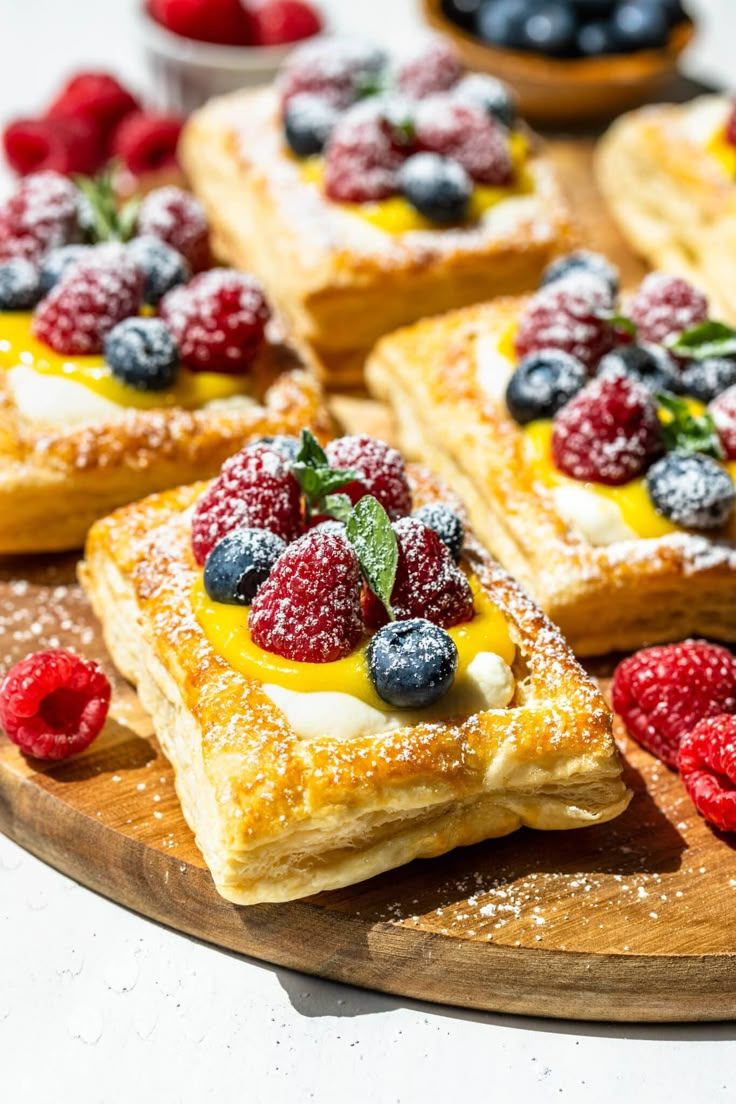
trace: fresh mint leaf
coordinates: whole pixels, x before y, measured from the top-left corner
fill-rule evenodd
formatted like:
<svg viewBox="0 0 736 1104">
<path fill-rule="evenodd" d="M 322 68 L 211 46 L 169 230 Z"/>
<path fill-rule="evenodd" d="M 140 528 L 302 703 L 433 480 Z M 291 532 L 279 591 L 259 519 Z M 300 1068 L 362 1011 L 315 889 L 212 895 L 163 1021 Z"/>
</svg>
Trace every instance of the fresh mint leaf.
<svg viewBox="0 0 736 1104">
<path fill-rule="evenodd" d="M 321 512 L 338 521 L 347 522 L 353 510 L 352 503 L 348 496 L 343 494 L 328 494 L 324 498 Z"/>
<path fill-rule="evenodd" d="M 366 494 L 354 507 L 347 521 L 346 534 L 354 548 L 368 586 L 384 605 L 390 618 L 395 620 L 390 602 L 395 580 L 398 561 L 398 546 L 396 536 L 386 511 L 376 498 Z"/>
<path fill-rule="evenodd" d="M 636 339 L 638 328 L 635 322 L 626 316 L 618 313 L 613 313 L 607 318 L 613 327 L 630 335 Z"/>
<path fill-rule="evenodd" d="M 736 330 L 721 321 L 707 320 L 677 335 L 670 337 L 666 342 L 667 347 L 676 355 L 683 356 L 699 361 L 713 357 L 736 355 Z"/>
<path fill-rule="evenodd" d="M 666 392 L 656 394 L 657 400 L 668 416 L 662 422 L 662 432 L 667 451 L 678 449 L 705 454 L 721 460 L 724 456 L 719 436 L 711 415 L 706 412 L 700 415 L 694 414 L 686 400 Z"/>
<path fill-rule="evenodd" d="M 89 233 L 93 243 L 110 242 L 126 242 L 132 237 L 135 230 L 140 204 L 139 199 L 131 199 L 120 208 L 115 190 L 115 180 L 116 166 L 112 163 L 95 177 L 82 176 L 75 178 L 75 182 L 86 200 L 91 217 Z"/>
<path fill-rule="evenodd" d="M 338 469 L 330 467 L 327 456 L 317 440 L 310 431 L 305 429 L 301 435 L 301 446 L 296 460 L 291 467 L 291 471 L 303 491 L 308 518 L 314 513 L 325 513 L 325 500 L 350 482 L 359 478 L 359 473 L 351 469 Z"/>
</svg>

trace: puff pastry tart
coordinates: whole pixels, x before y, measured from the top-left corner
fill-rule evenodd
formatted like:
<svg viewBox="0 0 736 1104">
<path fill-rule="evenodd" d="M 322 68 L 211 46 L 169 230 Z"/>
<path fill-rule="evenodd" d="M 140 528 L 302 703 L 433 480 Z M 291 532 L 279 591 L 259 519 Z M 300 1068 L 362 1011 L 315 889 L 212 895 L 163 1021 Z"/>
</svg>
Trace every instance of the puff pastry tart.
<svg viewBox="0 0 736 1104">
<path fill-rule="evenodd" d="M 736 351 L 735 330 L 709 319 L 706 298 L 681 279 L 652 273 L 622 309 L 616 305 L 616 274 L 603 258 L 581 252 L 555 263 L 535 297 L 497 301 L 424 322 L 383 339 L 367 366 L 369 388 L 392 404 L 406 447 L 432 465 L 465 500 L 477 532 L 496 556 L 534 595 L 580 655 L 600 654 L 698 633 L 727 640 L 736 640 L 736 525 L 733 512 L 736 451 L 736 361 L 724 353 Z"/>
<path fill-rule="evenodd" d="M 619 118 L 599 143 L 596 158 L 596 178 L 626 238 L 655 267 L 667 269 L 696 281 L 710 296 L 714 305 L 728 318 L 736 317 L 736 132 L 733 103 L 722 96 L 704 96 L 682 105 L 664 105 L 645 108 Z"/>
<path fill-rule="evenodd" d="M 497 81 L 476 75 L 465 76 L 449 46 L 431 39 L 418 56 L 393 69 L 381 51 L 348 40 L 321 40 L 294 51 L 274 89 L 243 92 L 211 102 L 187 123 L 179 152 L 195 191 L 209 212 L 219 253 L 232 263 L 256 272 L 296 336 L 316 353 L 328 383 L 343 388 L 360 384 L 366 353 L 383 333 L 421 317 L 499 294 L 529 290 L 550 258 L 570 245 L 570 221 L 550 163 L 517 119 L 509 91 Z"/>
<path fill-rule="evenodd" d="M 167 492 L 121 510 L 91 528 L 81 575 L 118 668 L 135 684 L 173 768 L 183 809 L 222 896 L 238 904 L 283 901 L 357 882 L 404 863 L 512 832 L 522 824 L 541 829 L 570 828 L 612 819 L 628 804 L 606 705 L 554 627 L 468 534 L 445 492 L 424 473 L 406 472 L 398 452 L 369 437 L 348 437 L 329 443 L 325 454 L 306 432 L 300 442 L 286 438 L 250 446 L 228 462 L 215 482 Z"/>
<path fill-rule="evenodd" d="M 128 243 L 79 244 L 82 202 L 77 187 L 52 172 L 28 177 L 0 213 L 0 555 L 79 548 L 92 521 L 119 505 L 151 492 L 214 474 L 224 460 L 253 436 L 293 431 L 306 423 L 322 434 L 327 427 L 318 384 L 303 368 L 302 360 L 271 329 L 268 306 L 257 281 L 230 270 L 213 269 L 191 276 L 206 248 L 206 222 L 197 202 L 173 187 L 149 195 L 138 216 L 143 233 Z"/>
</svg>

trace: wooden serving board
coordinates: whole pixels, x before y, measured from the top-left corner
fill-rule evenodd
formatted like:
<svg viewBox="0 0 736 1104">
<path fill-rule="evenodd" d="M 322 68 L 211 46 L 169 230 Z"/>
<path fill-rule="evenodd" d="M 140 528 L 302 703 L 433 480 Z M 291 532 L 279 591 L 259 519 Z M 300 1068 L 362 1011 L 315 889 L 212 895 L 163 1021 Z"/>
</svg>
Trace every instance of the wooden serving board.
<svg viewBox="0 0 736 1104">
<path fill-rule="evenodd" d="M 102 661 L 114 683 L 113 706 L 103 734 L 88 752 L 65 764 L 44 767 L 27 759 L 0 734 L 0 830 L 40 857 L 87 886 L 165 924 L 228 949 L 305 972 L 405 996 L 476 1008 L 547 1016 L 632 1021 L 736 1019 L 736 856 L 731 842 L 710 830 L 696 813 L 676 776 L 619 733 L 633 799 L 628 811 L 609 825 L 558 833 L 524 831 L 430 861 L 417 862 L 357 886 L 288 905 L 236 907 L 219 898 L 178 805 L 171 771 L 132 689 L 115 674 L 88 606 L 75 581 L 75 560 L 72 556 L 0 566 L 0 672 L 33 650 L 64 645 Z M 643 271 L 625 251 L 592 191 L 586 144 L 558 142 L 554 152 L 586 225 L 588 240 L 620 261 L 627 283 Z M 385 432 L 385 414 L 374 404 L 347 398 L 334 405 L 351 429 Z M 606 663 L 594 672 L 605 677 Z"/>
</svg>

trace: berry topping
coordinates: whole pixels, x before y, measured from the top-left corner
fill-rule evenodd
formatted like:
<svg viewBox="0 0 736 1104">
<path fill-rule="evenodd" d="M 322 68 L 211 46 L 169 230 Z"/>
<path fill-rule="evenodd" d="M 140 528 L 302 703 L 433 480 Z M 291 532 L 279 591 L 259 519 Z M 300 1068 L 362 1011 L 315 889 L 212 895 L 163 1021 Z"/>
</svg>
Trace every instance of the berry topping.
<svg viewBox="0 0 736 1104">
<path fill-rule="evenodd" d="M 54 171 L 64 175 L 81 174 L 93 174 L 101 168 L 106 156 L 106 145 L 96 125 L 81 117 L 70 117 L 54 119 L 18 119 L 8 124 L 2 136 L 7 161 L 18 174 L 23 176 L 46 171 Z"/>
<path fill-rule="evenodd" d="M 458 162 L 434 153 L 419 153 L 409 158 L 400 169 L 398 181 L 400 190 L 406 199 L 425 217 L 441 225 L 449 225 L 462 222 L 467 216 L 473 185 L 469 176 Z"/>
<path fill-rule="evenodd" d="M 318 11 L 309 3 L 304 0 L 266 0 L 253 9 L 254 37 L 256 44 L 266 46 L 278 45 L 295 42 L 317 35 L 322 29 L 322 21 Z"/>
<path fill-rule="evenodd" d="M 660 272 L 653 272 L 646 277 L 630 301 L 628 307 L 629 318 L 637 325 L 640 340 L 659 344 L 665 342 L 668 337 L 679 334 L 705 320 L 708 315 L 708 303 L 704 295 L 683 279 Z"/>
<path fill-rule="evenodd" d="M 325 451 L 330 467 L 345 470 L 352 470 L 360 473 L 360 479 L 340 487 L 340 493 L 348 496 L 354 505 L 366 494 L 374 496 L 393 520 L 402 517 L 411 511 L 412 500 L 403 459 L 399 452 L 382 441 L 366 435 L 354 435 L 336 439 L 327 444 Z"/>
<path fill-rule="evenodd" d="M 274 436 L 266 436 L 259 439 L 258 443 L 269 446 L 281 456 L 286 461 L 292 465 L 296 460 L 301 447 L 301 443 L 299 439 L 295 437 L 287 435 L 276 435 Z"/>
<path fill-rule="evenodd" d="M 434 93 L 445 92 L 457 84 L 463 73 L 462 61 L 453 47 L 447 40 L 437 36 L 431 36 L 421 42 L 418 50 L 400 65 L 397 75 L 398 83 L 401 91 L 415 99 L 420 100 Z"/>
<path fill-rule="evenodd" d="M 366 202 L 379 200 L 397 193 L 397 174 L 406 154 L 400 147 L 397 133 L 383 113 L 369 101 L 355 107 L 344 114 L 335 127 L 325 150 L 325 191 L 329 198 L 343 202 Z"/>
<path fill-rule="evenodd" d="M 240 0 L 148 0 L 147 7 L 152 18 L 173 33 L 198 41 L 232 45 L 247 45 L 253 41 L 253 31 L 249 14 Z"/>
<path fill-rule="evenodd" d="M 701 641 L 691 640 L 681 643 L 644 649 L 620 663 L 615 672 L 612 687 L 613 706 L 624 722 L 630 734 L 639 744 L 671 766 L 676 766 L 678 748 L 683 737 L 705 718 L 719 714 L 736 712 L 736 660 L 726 648 Z"/>
<path fill-rule="evenodd" d="M 189 267 L 182 254 L 155 236 L 144 235 L 132 239 L 127 246 L 128 252 L 144 277 L 143 299 L 145 303 L 154 306 L 173 288 L 185 283 L 190 277 Z"/>
<path fill-rule="evenodd" d="M 173 186 L 153 190 L 143 199 L 137 221 L 137 234 L 157 237 L 182 254 L 195 272 L 207 267 L 210 259 L 209 248 L 209 228 L 204 208 L 193 196 Z"/>
<path fill-rule="evenodd" d="M 416 112 L 416 142 L 422 150 L 439 154 L 459 162 L 473 180 L 493 186 L 509 186 L 513 179 L 513 168 L 507 134 L 504 128 L 486 113 L 483 108 L 455 99 L 454 95 L 441 94 L 429 97 L 418 105 Z"/>
<path fill-rule="evenodd" d="M 567 5 L 557 2 L 548 2 L 531 6 L 523 30 L 523 47 L 529 50 L 557 57 L 567 57 L 574 53 L 577 25 L 574 11 Z"/>
<path fill-rule="evenodd" d="M 157 318 L 127 318 L 117 324 L 105 339 L 105 358 L 112 371 L 113 376 L 129 386 L 142 391 L 160 391 L 171 387 L 176 379 L 179 367 L 179 352 L 171 333 L 163 321 Z"/>
<path fill-rule="evenodd" d="M 326 99 L 337 108 L 346 108 L 355 101 L 359 90 L 377 84 L 388 60 L 382 50 L 356 39 L 348 38 L 329 38 L 307 43 L 293 51 L 279 77 L 278 85 L 283 106 L 298 93 L 313 93 Z"/>
<path fill-rule="evenodd" d="M 259 647 L 292 660 L 316 663 L 332 662 L 350 654 L 360 640 L 363 630 L 360 602 L 360 572 L 357 557 L 348 541 L 341 536 L 320 528 L 313 529 L 289 546 L 276 563 L 255 597 L 249 617 L 249 626 L 252 638 Z"/>
<path fill-rule="evenodd" d="M 20 256 L 37 264 L 49 250 L 67 243 L 78 233 L 80 194 L 74 185 L 56 172 L 43 172 L 26 177 L 11 196 L 0 208 L 0 262 Z"/>
<path fill-rule="evenodd" d="M 459 623 L 471 620 L 474 614 L 472 593 L 466 577 L 455 565 L 448 549 L 436 532 L 415 518 L 403 517 L 393 525 L 398 544 L 398 563 L 390 603 L 396 620 L 401 621 L 422 617 L 443 628 L 448 628 Z M 364 600 L 365 623 L 372 628 L 385 624 L 388 618 L 384 605 L 372 592 L 367 591 Z"/>
<path fill-rule="evenodd" d="M 512 129 L 517 119 L 517 100 L 508 85 L 501 81 L 488 75 L 477 73 L 471 73 L 461 79 L 453 89 L 453 97 L 481 108 L 489 115 L 508 129 Z"/>
<path fill-rule="evenodd" d="M 41 289 L 45 296 L 56 284 L 71 264 L 79 260 L 89 252 L 91 247 L 79 244 L 73 244 L 52 249 L 44 258 L 40 273 Z"/>
<path fill-rule="evenodd" d="M 38 270 L 32 263 L 19 257 L 0 263 L 0 310 L 5 311 L 28 310 L 35 306 L 41 296 L 42 292 Z"/>
<path fill-rule="evenodd" d="M 728 522 L 733 513 L 736 496 L 736 488 L 728 471 L 712 458 L 702 454 L 679 449 L 665 455 L 650 468 L 646 478 L 647 488 L 652 504 L 658 513 L 676 525 L 687 528 L 707 530 L 720 528 Z"/>
<path fill-rule="evenodd" d="M 667 391 L 676 393 L 683 390 L 683 382 L 677 370 L 674 360 L 662 346 L 652 345 L 633 344 L 616 348 L 605 355 L 600 361 L 597 374 L 601 377 L 625 376 L 643 385 L 651 392 Z"/>
<path fill-rule="evenodd" d="M 293 153 L 300 157 L 315 155 L 322 152 L 334 128 L 338 118 L 338 110 L 326 99 L 313 93 L 301 93 L 292 97 L 285 106 L 283 119 L 285 136 L 288 144 Z"/>
<path fill-rule="evenodd" d="M 84 355 L 102 352 L 105 338 L 117 323 L 137 312 L 142 296 L 143 278 L 123 245 L 110 243 L 94 248 L 68 268 L 49 294 L 37 307 L 33 321 L 33 334 L 59 353 Z"/>
<path fill-rule="evenodd" d="M 709 410 L 718 433 L 727 460 L 736 460 L 736 385 L 721 394 L 711 403 Z"/>
<path fill-rule="evenodd" d="M 260 528 L 240 528 L 230 532 L 219 541 L 208 555 L 204 566 L 203 581 L 206 592 L 212 600 L 228 604 L 251 605 L 261 585 L 265 582 L 277 560 L 287 548 L 287 543 L 275 534 Z"/>
<path fill-rule="evenodd" d="M 456 563 L 460 560 L 464 543 L 465 534 L 462 520 L 450 507 L 438 502 L 426 504 L 414 511 L 412 516 L 437 534 L 448 549 Z"/>
<path fill-rule="evenodd" d="M 139 102 L 114 76 L 104 72 L 82 72 L 71 78 L 62 89 L 47 111 L 47 118 L 56 120 L 73 118 L 82 119 L 93 124 L 101 135 L 110 135 L 128 114 L 141 110 Z"/>
<path fill-rule="evenodd" d="M 128 116 L 116 130 L 113 141 L 112 152 L 134 176 L 140 176 L 177 165 L 177 147 L 184 121 L 181 116 L 170 114 L 138 112 Z"/>
<path fill-rule="evenodd" d="M 557 349 L 543 349 L 526 357 L 518 366 L 509 380 L 506 392 L 506 405 L 513 418 L 522 426 L 540 418 L 551 418 L 586 385 L 587 375 L 584 365 L 574 357 Z"/>
<path fill-rule="evenodd" d="M 685 393 L 707 404 L 712 401 L 723 392 L 736 384 L 736 360 L 725 357 L 712 357 L 697 361 L 693 361 L 685 367 L 682 373 L 682 388 Z"/>
<path fill-rule="evenodd" d="M 686 790 L 697 809 L 709 823 L 722 831 L 731 832 L 736 831 L 736 718 L 726 713 L 700 721 L 692 731 L 684 735 L 679 747 L 678 765 Z"/>
<path fill-rule="evenodd" d="M 619 287 L 619 276 L 618 271 L 603 255 L 585 250 L 579 250 L 565 255 L 552 262 L 544 271 L 541 282 L 541 286 L 547 286 L 573 274 L 578 274 L 582 273 L 599 279 L 608 289 L 611 295 L 615 297 L 618 293 Z"/>
<path fill-rule="evenodd" d="M 559 470 L 577 480 L 592 481 L 608 485 L 621 485 L 639 476 L 662 450 L 662 433 L 655 401 L 643 387 L 625 377 L 618 376 L 608 379 L 595 379 L 559 411 L 555 419 L 552 440 L 552 450 L 554 461 Z"/>
<path fill-rule="evenodd" d="M 410 620 L 398 621 L 386 625 L 373 636 L 367 650 L 368 669 L 371 680 L 379 696 L 390 704 L 399 708 L 417 709 L 431 705 L 442 697 L 451 687 L 456 675 L 458 659 L 457 647 L 448 633 L 424 618 L 415 618 Z"/>
<path fill-rule="evenodd" d="M 237 528 L 253 528 L 266 529 L 288 542 L 294 540 L 300 532 L 301 522 L 300 488 L 290 472 L 290 464 L 274 449 L 259 442 L 245 448 L 225 462 L 218 477 L 213 481 L 197 502 L 192 523 L 192 548 L 197 563 L 203 564 L 211 550 L 227 534 Z"/>
<path fill-rule="evenodd" d="M 102 729 L 108 712 L 111 690 L 109 680 L 97 663 L 84 660 L 70 651 L 57 650 L 36 653 L 14 665 L 0 682 L 0 723 L 10 740 L 28 754 L 41 759 L 60 760 L 83 750 L 91 744 Z"/>
<path fill-rule="evenodd" d="M 260 285 L 253 277 L 228 269 L 213 269 L 195 277 L 188 285 L 176 288 L 167 294 L 161 302 L 160 313 L 174 335 L 184 362 L 193 370 L 214 372 L 237 373 L 247 370 L 264 339 L 265 327 L 271 313 Z"/>
<path fill-rule="evenodd" d="M 515 347 L 519 358 L 524 358 L 533 352 L 553 348 L 562 350 L 577 358 L 590 371 L 594 370 L 603 355 L 613 347 L 615 339 L 614 329 L 605 315 L 611 308 L 611 299 L 599 279 L 583 274 L 572 274 L 537 292 L 522 315 L 515 338 Z"/>
</svg>

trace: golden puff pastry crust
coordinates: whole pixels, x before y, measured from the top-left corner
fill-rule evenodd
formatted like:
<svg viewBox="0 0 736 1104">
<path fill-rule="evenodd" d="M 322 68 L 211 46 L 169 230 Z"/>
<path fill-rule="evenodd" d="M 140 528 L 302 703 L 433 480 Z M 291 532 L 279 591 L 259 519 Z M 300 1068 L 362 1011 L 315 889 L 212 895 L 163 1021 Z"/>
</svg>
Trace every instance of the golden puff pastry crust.
<svg viewBox="0 0 736 1104">
<path fill-rule="evenodd" d="M 98 522 L 90 532 L 80 578 L 103 626 L 106 642 L 117 667 L 135 684 L 174 772 L 181 805 L 221 895 L 238 904 L 284 901 L 357 882 L 420 857 L 430 857 L 529 825 L 541 829 L 569 828 L 609 820 L 625 808 L 629 800 L 611 730 L 611 716 L 597 688 L 577 664 L 561 636 L 517 585 L 471 540 L 467 563 L 503 614 L 517 647 L 515 695 L 509 706 L 458 719 L 404 727 L 382 735 L 300 738 L 258 682 L 240 675 L 216 654 L 192 612 L 191 588 L 197 572 L 190 549 L 190 507 L 204 488 L 202 484 L 154 496 Z M 416 501 L 430 501 L 447 494 L 422 473 L 413 481 Z"/>
<path fill-rule="evenodd" d="M 526 587 L 565 635 L 577 655 L 599 655 L 697 634 L 736 641 L 736 547 L 682 532 L 655 539 L 635 539 L 594 546 L 561 517 L 551 491 L 537 480 L 528 458 L 523 432 L 508 414 L 503 399 L 504 383 L 496 394 L 478 374 L 478 339 L 507 332 L 523 309 L 525 299 L 508 299 L 469 308 L 407 328 L 380 341 L 366 368 L 369 389 L 391 405 L 405 453 L 426 461 L 464 501 L 478 536 L 507 569 Z"/>
<path fill-rule="evenodd" d="M 723 96 L 703 96 L 682 105 L 660 105 L 647 107 L 620 117 L 599 142 L 595 157 L 596 179 L 626 239 L 654 266 L 689 278 L 706 291 L 717 314 L 736 319 L 736 177 L 713 152 L 713 143 L 725 126 L 733 105 Z"/>
<path fill-rule="evenodd" d="M 534 194 L 511 198 L 491 210 L 477 225 L 462 229 L 390 234 L 325 198 L 316 186 L 305 181 L 300 163 L 285 150 L 275 92 L 264 89 L 239 93 L 212 101 L 189 120 L 180 145 L 180 156 L 194 190 L 207 209 L 217 252 L 230 263 L 256 273 L 297 339 L 314 350 L 330 387 L 342 389 L 360 385 L 365 355 L 380 336 L 418 318 L 491 297 L 531 289 L 551 257 L 568 249 L 573 239 L 570 219 L 551 166 L 544 155 L 533 154 L 528 165 L 535 182 Z"/>
<path fill-rule="evenodd" d="M 143 409 L 125 408 L 116 418 L 91 420 L 72 426 L 25 419 L 15 400 L 6 372 L 0 368 L 0 555 L 56 551 L 80 547 L 92 522 L 123 504 L 147 494 L 216 474 L 225 459 L 254 437 L 279 433 L 297 433 L 307 425 L 323 438 L 329 435 L 330 424 L 319 385 L 290 347 L 276 342 L 265 342 L 252 367 L 253 398 L 226 398 L 191 411 L 180 408 Z"/>
</svg>

